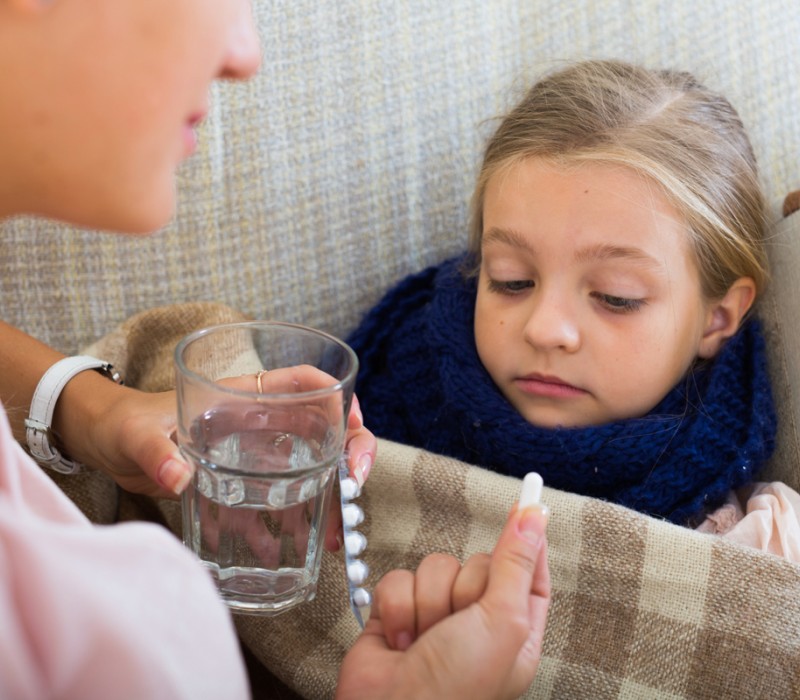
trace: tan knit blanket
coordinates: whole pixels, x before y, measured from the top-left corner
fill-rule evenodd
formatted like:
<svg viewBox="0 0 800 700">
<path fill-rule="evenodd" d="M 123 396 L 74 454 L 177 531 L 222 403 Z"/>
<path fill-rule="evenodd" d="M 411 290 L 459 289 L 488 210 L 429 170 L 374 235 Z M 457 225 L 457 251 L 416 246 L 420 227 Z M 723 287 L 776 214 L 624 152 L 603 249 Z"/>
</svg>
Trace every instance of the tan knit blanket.
<svg viewBox="0 0 800 700">
<path fill-rule="evenodd" d="M 525 698 L 800 698 L 800 568 L 776 557 L 669 524 L 608 503 L 546 488 L 543 497 L 550 510 L 549 547 L 553 594 L 540 671 Z M 407 446 L 380 441 L 377 461 L 360 501 L 367 515 L 360 529 L 369 539 L 364 558 L 371 570 L 367 585 L 372 587 L 384 572 L 397 567 L 413 568 L 428 552 L 445 551 L 464 559 L 474 552 L 490 551 L 519 489 L 520 481 Z M 324 553 L 317 599 L 277 618 L 236 617 L 241 640 L 266 668 L 304 698 L 331 698 L 342 658 L 360 631 L 348 607 L 342 554 Z M 172 387 L 172 350 L 179 337 L 200 326 L 243 318 L 235 311 L 212 303 L 161 307 L 134 317 L 87 350 L 118 365 L 130 384 L 150 391 Z M 99 474 L 58 481 L 95 521 L 105 522 L 134 517 L 161 518 L 179 535 L 179 506 L 174 503 L 155 504 L 118 491 Z"/>
</svg>

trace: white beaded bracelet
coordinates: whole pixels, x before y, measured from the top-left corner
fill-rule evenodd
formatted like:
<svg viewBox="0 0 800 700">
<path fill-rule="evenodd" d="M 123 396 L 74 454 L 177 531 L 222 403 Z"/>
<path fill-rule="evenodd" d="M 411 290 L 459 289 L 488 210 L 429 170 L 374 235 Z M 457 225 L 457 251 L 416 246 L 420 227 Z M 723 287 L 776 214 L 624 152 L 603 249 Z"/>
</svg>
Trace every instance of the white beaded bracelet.
<svg viewBox="0 0 800 700">
<path fill-rule="evenodd" d="M 117 383 L 122 384 L 122 379 L 110 363 L 88 356 L 75 356 L 62 359 L 49 368 L 40 381 L 34 393 L 28 417 L 25 421 L 27 443 L 31 456 L 42 465 L 63 474 L 74 474 L 81 470 L 82 464 L 66 458 L 50 444 L 51 426 L 56 403 L 64 387 L 74 376 L 83 371 L 92 369 L 100 372 Z"/>
</svg>

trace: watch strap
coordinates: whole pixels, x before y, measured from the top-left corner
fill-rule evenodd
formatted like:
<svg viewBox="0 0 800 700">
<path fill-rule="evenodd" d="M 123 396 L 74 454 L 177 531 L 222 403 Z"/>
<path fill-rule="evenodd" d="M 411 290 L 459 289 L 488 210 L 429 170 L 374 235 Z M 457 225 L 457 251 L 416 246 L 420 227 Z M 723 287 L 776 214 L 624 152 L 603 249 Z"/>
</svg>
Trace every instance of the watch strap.
<svg viewBox="0 0 800 700">
<path fill-rule="evenodd" d="M 78 373 L 88 370 L 97 370 L 106 375 L 117 383 L 122 383 L 120 376 L 109 363 L 90 356 L 83 355 L 64 358 L 57 362 L 46 371 L 35 390 L 31 404 L 29 416 L 25 421 L 27 443 L 31 456 L 39 463 L 62 474 L 73 474 L 79 471 L 83 465 L 65 457 L 50 444 L 52 419 L 57 401 L 66 384 Z"/>
</svg>

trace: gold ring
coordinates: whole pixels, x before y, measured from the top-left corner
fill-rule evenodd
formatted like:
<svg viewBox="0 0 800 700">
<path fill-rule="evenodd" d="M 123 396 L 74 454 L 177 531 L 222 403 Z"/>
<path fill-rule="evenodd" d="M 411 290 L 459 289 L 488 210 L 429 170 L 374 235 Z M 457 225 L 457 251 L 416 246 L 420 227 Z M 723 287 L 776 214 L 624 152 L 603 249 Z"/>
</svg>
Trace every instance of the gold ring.
<svg viewBox="0 0 800 700">
<path fill-rule="evenodd" d="M 256 380 L 257 392 L 261 395 L 263 392 L 262 382 L 262 378 L 269 370 L 260 370 L 256 375 Z"/>
</svg>

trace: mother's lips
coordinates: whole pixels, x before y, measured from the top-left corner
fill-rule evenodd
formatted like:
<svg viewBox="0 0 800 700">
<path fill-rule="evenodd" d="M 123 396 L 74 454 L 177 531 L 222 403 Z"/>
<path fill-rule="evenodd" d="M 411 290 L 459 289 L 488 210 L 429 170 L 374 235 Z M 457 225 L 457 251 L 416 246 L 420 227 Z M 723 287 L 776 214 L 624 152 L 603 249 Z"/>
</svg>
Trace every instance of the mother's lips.
<svg viewBox="0 0 800 700">
<path fill-rule="evenodd" d="M 194 153 L 197 147 L 198 139 L 196 131 L 196 127 L 202 122 L 206 115 L 206 112 L 198 112 L 189 116 L 186 121 L 183 129 L 184 149 L 184 157 L 188 157 Z"/>
<path fill-rule="evenodd" d="M 187 125 L 193 128 L 197 127 L 206 117 L 206 112 L 199 112 L 191 115 L 187 120 Z"/>
</svg>

